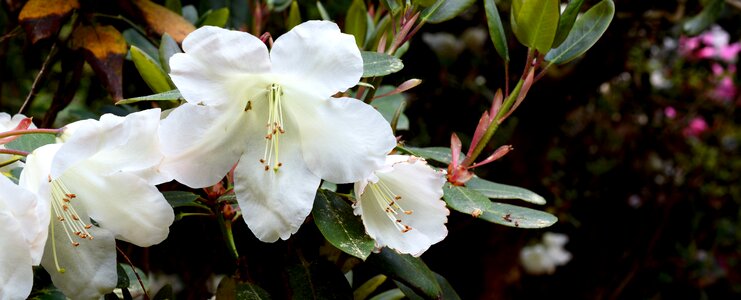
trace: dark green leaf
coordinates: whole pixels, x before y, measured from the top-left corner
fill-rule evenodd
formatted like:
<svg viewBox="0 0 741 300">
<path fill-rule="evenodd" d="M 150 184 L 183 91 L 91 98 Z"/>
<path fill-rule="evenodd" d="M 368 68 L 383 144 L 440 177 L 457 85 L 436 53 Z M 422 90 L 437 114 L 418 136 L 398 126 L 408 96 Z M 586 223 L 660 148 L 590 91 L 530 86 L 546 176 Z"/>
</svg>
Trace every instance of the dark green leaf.
<svg viewBox="0 0 741 300">
<path fill-rule="evenodd" d="M 461 298 L 445 278 L 439 274 L 435 273 L 434 275 L 441 287 L 443 292 L 441 299 L 449 300 L 460 300 Z M 412 289 L 400 282 L 395 281 L 400 290 L 411 300 L 425 300 L 415 293 Z"/>
<path fill-rule="evenodd" d="M 352 291 L 346 279 L 340 270 L 334 265 L 325 261 L 304 262 L 296 263 L 288 268 L 289 285 L 291 289 L 292 299 L 352 299 Z"/>
<path fill-rule="evenodd" d="M 546 53 L 551 49 L 558 26 L 560 15 L 559 0 L 513 0 L 510 19 L 513 32 L 517 38 L 523 45 L 537 50 L 541 53 Z"/>
<path fill-rule="evenodd" d="M 509 55 L 506 35 L 504 29 L 496 4 L 494 0 L 484 0 L 484 4 L 487 20 L 490 37 L 498 54 L 507 62 L 510 60 Z"/>
<path fill-rule="evenodd" d="M 392 95 L 377 99 L 372 102 L 372 106 L 376 108 L 384 117 L 388 122 L 392 122 L 394 116 L 398 108 L 404 104 L 405 98 L 401 93 Z M 409 130 L 409 120 L 407 116 L 402 113 L 399 118 L 396 128 L 398 130 Z M 382 86 L 377 90 L 376 95 L 382 95 L 395 89 L 391 86 Z"/>
<path fill-rule="evenodd" d="M 684 31 L 688 34 L 692 36 L 699 34 L 706 29 L 711 25 L 714 24 L 720 15 L 725 9 L 726 5 L 724 0 L 710 0 L 706 2 L 705 6 L 699 14 L 689 19 L 684 23 L 682 27 Z"/>
<path fill-rule="evenodd" d="M 178 14 L 181 14 L 182 12 L 182 4 L 180 0 L 166 0 L 165 3 L 165 7 L 174 12 Z"/>
<path fill-rule="evenodd" d="M 256 285 L 249 283 L 235 283 L 234 279 L 230 277 L 225 277 L 219 284 L 216 295 L 216 299 L 223 300 L 266 300 L 271 299 L 268 293 L 263 289 Z"/>
<path fill-rule="evenodd" d="M 365 232 L 364 226 L 360 218 L 353 214 L 353 209 L 338 196 L 332 192 L 324 190 L 319 190 L 315 198 L 313 212 L 314 221 L 319 229 L 327 240 L 333 245 L 339 249 L 349 254 L 359 258 L 365 260 L 374 248 L 374 242 Z"/>
<path fill-rule="evenodd" d="M 368 262 L 374 265 L 387 275 L 395 280 L 403 283 L 411 288 L 417 293 L 432 299 L 439 299 L 442 295 L 442 290 L 433 273 L 421 259 L 405 254 L 400 254 L 389 248 L 383 248 L 380 253 L 375 253 L 369 257 Z"/>
<path fill-rule="evenodd" d="M 498 224 L 512 227 L 527 228 L 542 228 L 551 226 L 558 221 L 556 217 L 548 213 L 528 208 L 502 203 L 493 202 L 489 207 L 479 218 Z"/>
<path fill-rule="evenodd" d="M 391 15 L 395 16 L 400 12 L 402 8 L 402 4 L 398 2 L 401 0 L 383 0 L 383 2 L 389 10 L 391 13 Z"/>
<path fill-rule="evenodd" d="M 368 280 L 359 287 L 353 292 L 353 300 L 363 300 L 367 298 L 370 294 L 374 293 L 379 286 L 385 282 L 387 278 L 385 275 L 380 274 L 375 276 Z"/>
<path fill-rule="evenodd" d="M 120 299 L 116 294 L 115 292 L 110 292 L 112 293 L 105 294 L 103 297 L 104 300 L 120 300 Z M 66 297 L 60 298 L 66 300 Z"/>
<path fill-rule="evenodd" d="M 402 62 L 399 58 L 383 53 L 368 51 L 361 51 L 361 55 L 363 60 L 363 77 L 372 77 L 383 76 L 400 71 L 404 66 Z"/>
<path fill-rule="evenodd" d="M 229 17 L 229 10 L 226 6 L 222 8 L 208 11 L 196 22 L 196 27 L 206 26 L 210 26 L 223 27 L 227 24 Z"/>
<path fill-rule="evenodd" d="M 122 34 L 125 40 L 129 45 L 135 46 L 146 53 L 151 57 L 156 57 L 159 53 L 158 48 L 153 45 L 147 38 L 134 29 L 127 29 L 122 32 Z M 130 58 L 130 51 L 127 56 L 127 58 Z"/>
<path fill-rule="evenodd" d="M 566 7 L 561 15 L 559 22 L 558 28 L 556 34 L 552 47 L 554 48 L 559 46 L 565 40 L 572 28 L 577 17 L 584 0 L 571 0 Z"/>
<path fill-rule="evenodd" d="M 353 1 L 347 12 L 345 22 L 345 32 L 354 36 L 358 47 L 362 47 L 364 44 L 367 31 L 367 11 L 363 0 L 353 0 Z"/>
<path fill-rule="evenodd" d="M 596 43 L 608 27 L 613 17 L 615 9 L 614 4 L 611 0 L 602 0 L 578 18 L 565 41 L 559 46 L 546 54 L 545 60 L 553 63 L 560 64 L 565 63 L 583 54 Z"/>
<path fill-rule="evenodd" d="M 171 300 L 175 299 L 173 292 L 173 289 L 171 285 L 167 284 L 158 291 L 153 298 L 153 300 Z"/>
<path fill-rule="evenodd" d="M 436 161 L 442 163 L 446 164 L 450 164 L 452 157 L 450 148 L 442 147 L 428 147 L 422 148 L 407 146 L 403 147 L 399 146 L 398 149 L 408 154 Z M 465 158 L 465 157 L 462 153 L 459 159 L 461 160 Z"/>
<path fill-rule="evenodd" d="M 300 24 L 302 19 L 297 1 L 294 0 L 291 4 L 289 12 L 288 17 L 286 20 L 286 30 L 289 30 L 299 24 Z"/>
<path fill-rule="evenodd" d="M 51 144 L 56 142 L 56 136 L 52 134 L 26 134 L 21 136 L 6 144 L 5 147 L 8 149 L 18 150 L 27 152 L 31 152 L 36 149 L 42 146 L 47 144 Z"/>
<path fill-rule="evenodd" d="M 167 33 L 162 35 L 160 46 L 158 52 L 159 56 L 159 60 L 160 64 L 165 72 L 169 74 L 170 70 L 169 61 L 172 56 L 177 53 L 183 53 L 179 46 L 177 42 Z"/>
<path fill-rule="evenodd" d="M 169 77 L 154 59 L 136 46 L 131 46 L 130 50 L 132 59 L 142 78 L 153 91 L 157 93 L 162 93 L 174 89 L 174 87 L 170 82 Z"/>
<path fill-rule="evenodd" d="M 118 279 L 117 283 L 116 288 L 128 288 L 130 285 L 130 281 L 126 271 L 123 265 L 117 263 L 116 267 L 117 269 Z"/>
<path fill-rule="evenodd" d="M 544 205 L 546 202 L 545 198 L 529 190 L 519 187 L 492 182 L 478 177 L 472 177 L 466 184 L 467 187 L 480 193 L 487 197 L 497 199 L 520 199 L 535 204 Z"/>
<path fill-rule="evenodd" d="M 204 208 L 208 209 L 208 207 L 196 201 L 201 197 L 196 194 L 190 192 L 182 191 L 166 191 L 162 193 L 167 201 L 173 208 L 184 207 L 188 206 Z"/>
<path fill-rule="evenodd" d="M 180 94 L 179 90 L 175 89 L 176 90 L 171 90 L 166 92 L 145 96 L 137 97 L 126 99 L 116 102 L 116 105 L 129 104 L 138 102 L 143 101 L 155 101 L 178 100 L 183 99 L 182 95 Z"/>
<path fill-rule="evenodd" d="M 440 23 L 452 19 L 462 13 L 476 1 L 474 0 L 439 0 L 421 12 L 421 19 L 423 22 L 434 23 Z"/>
<path fill-rule="evenodd" d="M 465 187 L 453 185 L 449 183 L 446 183 L 443 188 L 444 194 L 444 199 L 450 208 L 463 213 L 472 215 L 474 217 L 478 217 L 490 208 L 491 202 L 487 197 L 476 191 Z"/>
</svg>

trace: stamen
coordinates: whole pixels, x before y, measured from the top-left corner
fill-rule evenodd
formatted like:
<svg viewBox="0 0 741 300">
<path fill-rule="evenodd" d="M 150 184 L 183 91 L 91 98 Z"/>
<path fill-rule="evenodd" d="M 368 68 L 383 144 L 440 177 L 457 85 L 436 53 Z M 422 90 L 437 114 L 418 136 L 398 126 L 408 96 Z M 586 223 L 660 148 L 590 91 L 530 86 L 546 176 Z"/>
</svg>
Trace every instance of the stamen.
<svg viewBox="0 0 741 300">
<path fill-rule="evenodd" d="M 268 119 L 266 123 L 266 133 L 265 137 L 266 141 L 263 158 L 259 160 L 264 166 L 265 171 L 271 170 L 271 162 L 272 164 L 272 168 L 276 173 L 283 164 L 279 159 L 279 153 L 280 135 L 285 134 L 283 114 L 282 105 L 282 98 L 283 92 L 280 85 L 273 83 L 268 88 L 267 93 L 268 106 L 269 110 L 268 115 Z"/>
<path fill-rule="evenodd" d="M 58 221 L 62 226 L 67 237 L 70 243 L 73 247 L 78 247 L 80 244 L 79 240 L 93 239 L 93 235 L 87 230 L 92 228 L 92 224 L 87 224 L 81 219 L 71 200 L 77 198 L 76 194 L 70 193 L 68 189 L 61 180 L 51 180 L 51 204 L 52 210 Z M 64 272 L 63 268 L 59 267 L 56 255 L 56 245 L 53 241 L 53 253 L 56 267 L 58 272 Z M 56 222 L 51 222 L 52 232 Z"/>
<path fill-rule="evenodd" d="M 399 214 L 410 215 L 414 212 L 411 210 L 404 210 L 398 202 L 403 198 L 399 195 L 393 193 L 391 189 L 381 181 L 376 182 L 378 183 L 369 183 L 368 186 L 371 193 L 373 193 L 373 198 L 375 198 L 380 208 L 384 210 L 387 216 L 393 223 L 395 227 L 403 233 L 410 231 L 413 227 L 404 224 L 402 219 L 401 219 Z"/>
</svg>

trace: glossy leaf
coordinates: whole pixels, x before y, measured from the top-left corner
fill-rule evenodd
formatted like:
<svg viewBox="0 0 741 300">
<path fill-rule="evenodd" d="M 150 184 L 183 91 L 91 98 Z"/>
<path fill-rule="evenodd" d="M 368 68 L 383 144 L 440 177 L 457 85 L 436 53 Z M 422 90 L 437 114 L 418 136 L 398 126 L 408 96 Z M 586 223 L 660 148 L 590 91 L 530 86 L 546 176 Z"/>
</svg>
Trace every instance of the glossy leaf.
<svg viewBox="0 0 741 300">
<path fill-rule="evenodd" d="M 168 284 L 158 290 L 157 292 L 152 299 L 155 300 L 171 300 L 175 299 L 172 286 Z"/>
<path fill-rule="evenodd" d="M 21 136 L 6 144 L 3 146 L 8 149 L 18 150 L 27 152 L 31 152 L 36 149 L 44 145 L 49 144 L 55 143 L 56 139 L 55 135 L 49 134 L 27 134 Z"/>
<path fill-rule="evenodd" d="M 497 199 L 520 199 L 532 203 L 542 205 L 546 204 L 545 198 L 529 190 L 523 188 L 492 182 L 478 177 L 474 177 L 466 182 L 466 187 L 476 191 L 487 197 Z"/>
<path fill-rule="evenodd" d="M 77 0 L 58 0 L 54 1 L 42 0 L 29 0 L 23 7 L 20 12 L 18 17 L 18 21 L 25 31 L 31 43 L 35 43 L 40 40 L 45 39 L 57 34 L 64 20 L 71 14 L 74 9 L 77 9 L 81 6 Z"/>
<path fill-rule="evenodd" d="M 208 209 L 208 207 L 196 201 L 201 197 L 198 195 L 190 192 L 182 191 L 166 191 L 162 193 L 167 201 L 173 208 L 186 207 L 196 207 Z"/>
<path fill-rule="evenodd" d="M 400 254 L 389 248 L 383 248 L 379 253 L 375 253 L 369 257 L 368 262 L 374 265 L 384 273 L 393 279 L 400 282 L 414 290 L 417 293 L 432 299 L 439 299 L 442 295 L 442 290 L 433 273 L 422 260 L 407 254 Z"/>
<path fill-rule="evenodd" d="M 227 6 L 219 9 L 207 11 L 196 23 L 197 27 L 205 26 L 209 26 L 224 27 L 227 23 L 229 19 L 230 12 Z"/>
<path fill-rule="evenodd" d="M 552 46 L 553 48 L 557 47 L 565 40 L 572 28 L 580 11 L 580 9 L 584 1 L 585 0 L 571 0 L 566 7 L 562 13 L 560 18 L 558 27 L 554 41 Z"/>
<path fill-rule="evenodd" d="M 546 54 L 545 60 L 552 63 L 561 64 L 565 63 L 583 54 L 595 44 L 607 29 L 613 17 L 615 9 L 614 4 L 611 0 L 602 0 L 578 18 L 565 41 L 558 47 L 552 50 Z"/>
<path fill-rule="evenodd" d="M 444 147 L 427 147 L 423 148 L 408 146 L 402 147 L 396 147 L 400 150 L 409 154 L 427 159 L 433 160 L 438 162 L 446 164 L 450 164 L 452 157 L 450 148 Z M 461 153 L 461 160 L 466 157 Z"/>
<path fill-rule="evenodd" d="M 453 1 L 449 0 L 438 0 L 433 4 L 424 10 L 423 10 L 420 17 L 423 22 L 434 23 L 440 23 L 454 18 L 462 13 L 472 5 L 476 0 L 457 0 Z"/>
<path fill-rule="evenodd" d="M 319 190 L 316 196 L 312 213 L 316 225 L 324 236 L 331 244 L 344 252 L 359 258 L 365 260 L 374 248 L 374 241 L 366 234 L 364 226 L 360 218 L 353 214 L 353 209 L 338 196 L 332 192 L 324 190 Z"/>
<path fill-rule="evenodd" d="M 180 94 L 179 90 L 176 89 L 165 92 L 152 95 L 130 98 L 119 101 L 114 104 L 118 105 L 129 104 L 144 101 L 166 101 L 179 100 L 183 99 L 182 95 Z"/>
<path fill-rule="evenodd" d="M 339 269 L 334 265 L 324 260 L 310 262 L 302 261 L 288 268 L 288 279 L 293 299 L 352 299 L 352 291 L 347 280 Z"/>
<path fill-rule="evenodd" d="M 442 276 L 436 273 L 434 273 L 436 279 L 438 283 L 441 287 L 443 292 L 441 299 L 450 300 L 460 300 L 460 297 L 447 280 Z M 416 294 L 413 290 L 402 283 L 397 281 L 395 281 L 400 290 L 411 300 L 423 300 L 425 299 Z"/>
<path fill-rule="evenodd" d="M 361 55 L 363 60 L 363 77 L 372 77 L 383 76 L 400 71 L 404 66 L 402 62 L 399 58 L 383 53 L 368 51 L 361 51 Z"/>
<path fill-rule="evenodd" d="M 401 94 L 395 94 L 374 100 L 371 105 L 379 111 L 389 123 L 391 123 L 397 110 L 400 106 L 405 105 L 405 97 Z M 396 128 L 398 130 L 409 130 L 409 119 L 403 112 L 399 117 Z M 391 86 L 381 86 L 375 94 L 384 94 L 395 89 Z"/>
<path fill-rule="evenodd" d="M 300 24 L 302 19 L 297 1 L 293 0 L 291 4 L 289 11 L 288 17 L 286 20 L 286 30 L 289 30 L 299 24 Z"/>
<path fill-rule="evenodd" d="M 523 45 L 537 50 L 541 53 L 546 53 L 551 49 L 558 26 L 560 15 L 559 0 L 513 0 L 510 18 L 512 29 L 516 37 Z"/>
<path fill-rule="evenodd" d="M 692 36 L 699 34 L 713 24 L 714 24 L 720 15 L 725 9 L 726 5 L 724 0 L 710 0 L 705 3 L 703 10 L 695 16 L 688 19 L 682 26 L 683 30 L 688 34 Z"/>
<path fill-rule="evenodd" d="M 457 211 L 470 215 L 474 217 L 478 217 L 490 208 L 491 202 L 486 196 L 472 189 L 460 186 L 453 185 L 449 183 L 446 183 L 443 188 L 444 194 L 443 198 L 449 207 Z"/>
<path fill-rule="evenodd" d="M 358 47 L 362 48 L 364 44 L 365 39 L 367 31 L 367 12 L 365 4 L 363 0 L 353 0 L 347 12 L 345 22 L 345 32 L 354 36 Z"/>
<path fill-rule="evenodd" d="M 162 37 L 158 51 L 159 53 L 159 60 L 160 64 L 165 72 L 170 73 L 169 60 L 174 54 L 178 53 L 182 53 L 182 51 L 177 43 L 169 34 L 165 33 Z"/>
<path fill-rule="evenodd" d="M 216 294 L 216 298 L 222 300 L 266 300 L 271 299 L 268 293 L 263 289 L 255 284 L 247 283 L 236 283 L 232 277 L 225 277 L 220 281 Z"/>
<path fill-rule="evenodd" d="M 130 284 L 129 278 L 123 265 L 119 263 L 119 264 L 116 265 L 118 277 L 116 288 L 127 288 L 131 285 Z"/>
<path fill-rule="evenodd" d="M 507 42 L 507 38 L 504 29 L 496 4 L 494 0 L 484 0 L 484 5 L 490 37 L 498 54 L 507 62 L 510 60 Z"/>
<path fill-rule="evenodd" d="M 70 48 L 82 51 L 86 61 L 90 65 L 109 93 L 114 100 L 118 100 L 122 99 L 122 68 L 127 46 L 124 38 L 122 34 L 112 26 L 83 26 L 76 27 L 70 38 Z"/>
<path fill-rule="evenodd" d="M 363 300 L 367 298 L 370 294 L 374 293 L 379 286 L 385 282 L 387 278 L 385 275 L 380 274 L 371 278 L 364 283 L 356 289 L 353 293 L 353 300 Z"/>
<path fill-rule="evenodd" d="M 147 24 L 150 31 L 160 36 L 165 33 L 170 34 L 180 44 L 186 36 L 196 28 L 193 25 L 180 15 L 164 7 L 149 0 L 132 0 L 134 4 L 140 11 L 143 18 Z"/>
<path fill-rule="evenodd" d="M 512 227 L 525 228 L 542 228 L 550 226 L 557 222 L 557 218 L 554 215 L 541 211 L 509 204 L 493 202 L 490 206 L 479 218 L 490 222 Z"/>
<path fill-rule="evenodd" d="M 170 82 L 168 76 L 157 63 L 154 59 L 135 46 L 131 46 L 130 48 L 132 60 L 134 62 L 135 66 L 142 78 L 153 91 L 157 93 L 161 93 L 171 91 L 174 87 Z"/>
<path fill-rule="evenodd" d="M 152 57 L 159 57 L 159 51 L 157 47 L 146 37 L 134 29 L 130 28 L 123 31 L 122 34 L 124 38 L 129 45 L 135 46 L 146 53 Z M 127 59 L 130 59 L 130 52 L 128 56 L 127 54 Z"/>
</svg>

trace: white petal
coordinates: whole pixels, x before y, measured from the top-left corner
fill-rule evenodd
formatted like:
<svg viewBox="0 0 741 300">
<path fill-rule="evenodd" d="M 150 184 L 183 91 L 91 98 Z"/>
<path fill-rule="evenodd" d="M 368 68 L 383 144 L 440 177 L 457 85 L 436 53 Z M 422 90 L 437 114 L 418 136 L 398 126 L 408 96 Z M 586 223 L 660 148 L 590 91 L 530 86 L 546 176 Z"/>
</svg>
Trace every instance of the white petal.
<svg viewBox="0 0 741 300">
<path fill-rule="evenodd" d="M 5 207 L 8 213 L 14 216 L 20 225 L 20 229 L 13 234 L 22 237 L 30 256 L 33 264 L 38 265 L 41 259 L 44 245 L 48 231 L 49 211 L 41 211 L 39 208 L 39 201 L 36 195 L 30 191 L 14 184 L 4 176 L 0 175 L 0 208 Z"/>
<path fill-rule="evenodd" d="M 392 171 L 383 173 L 377 173 L 380 182 L 386 185 L 395 194 L 402 198 L 396 201 L 404 210 L 410 210 L 414 212 L 409 215 L 402 213 L 395 216 L 411 228 L 408 232 L 403 232 L 394 226 L 393 221 L 389 219 L 385 211 L 386 206 L 380 206 L 374 194 L 367 187 L 356 207 L 357 212 L 362 213 L 362 218 L 368 234 L 375 239 L 378 247 L 387 246 L 399 252 L 419 256 L 432 245 L 444 239 L 447 234 L 446 224 L 449 213 L 444 201 L 440 200 L 443 194 L 442 187 L 445 181 L 443 174 L 436 172 L 420 159 L 410 158 L 408 162 L 395 163 Z"/>
<path fill-rule="evenodd" d="M 347 183 L 354 182 L 367 178 L 371 172 L 381 167 L 384 163 L 386 154 L 396 146 L 396 140 L 392 133 L 389 123 L 372 107 L 358 100 L 350 98 L 339 98 L 320 101 L 291 101 L 286 110 L 300 127 L 301 141 L 303 157 L 310 170 L 319 177 L 335 183 Z"/>
<path fill-rule="evenodd" d="M 247 136 L 245 132 L 246 114 L 240 111 L 223 111 L 212 107 L 196 105 L 186 103 L 172 111 L 162 122 L 159 133 L 165 160 L 160 168 L 178 181 L 190 187 L 195 188 L 210 186 L 222 179 L 238 160 L 244 150 Z"/>
<path fill-rule="evenodd" d="M 265 242 L 275 242 L 278 238 L 288 239 L 291 234 L 295 233 L 311 211 L 316 192 L 321 179 L 308 170 L 301 157 L 298 139 L 296 131 L 290 129 L 294 124 L 287 124 L 286 134 L 281 135 L 280 152 L 280 161 L 283 165 L 277 172 L 270 169 L 266 171 L 263 164 L 259 160 L 263 157 L 266 140 L 262 137 L 266 134 L 264 124 L 261 120 L 255 120 L 247 126 L 251 131 L 247 133 L 250 137 L 244 153 L 235 171 L 235 192 L 245 221 L 256 237 Z M 255 106 L 258 113 L 265 109 L 261 106 Z"/>
<path fill-rule="evenodd" d="M 53 234 L 49 235 L 42 261 L 42 265 L 50 275 L 54 285 L 62 291 L 66 296 L 76 299 L 98 299 L 103 295 L 111 292 L 115 287 L 117 282 L 116 259 L 115 241 L 111 233 L 107 231 L 94 226 L 88 230 L 95 239 L 79 240 L 79 246 L 73 246 L 69 241 L 62 226 L 58 221 L 54 219 Z M 83 208 L 76 208 L 82 219 L 88 220 Z M 64 269 L 63 273 L 58 271 L 55 262 L 55 254 L 60 268 Z"/>
<path fill-rule="evenodd" d="M 82 164 L 69 170 L 59 178 L 76 197 L 71 203 L 84 206 L 89 214 L 101 227 L 114 233 L 116 238 L 127 241 L 142 247 L 147 247 L 159 243 L 165 239 L 169 232 L 169 227 L 175 218 L 171 207 L 157 188 L 138 176 L 124 172 L 102 175 L 97 172 L 98 168 L 91 164 Z"/>
<path fill-rule="evenodd" d="M 183 42 L 183 49 L 185 53 L 177 54 L 171 57 L 170 62 L 171 71 L 170 76 L 181 93 L 188 102 L 194 104 L 202 102 L 207 105 L 218 105 L 223 104 L 231 100 L 227 86 L 234 83 L 235 75 L 250 73 L 262 73 L 270 71 L 270 60 L 267 48 L 264 43 L 257 38 L 245 32 L 233 31 L 211 26 L 204 26 L 190 33 Z"/>
<path fill-rule="evenodd" d="M 17 219 L 8 211 L 4 210 L 2 203 L 0 203 L 0 250 L 0 286 L 0 299 L 25 299 L 30 293 L 32 287 L 33 279 L 32 264 L 31 255 L 23 235 L 17 234 L 23 230 Z"/>
<path fill-rule="evenodd" d="M 356 85 L 363 74 L 363 61 L 353 36 L 341 33 L 336 24 L 328 21 L 309 21 L 298 25 L 276 40 L 269 54 L 273 65 L 273 73 L 284 74 L 307 83 L 318 96 L 328 97 L 338 92 L 346 90 Z"/>
<path fill-rule="evenodd" d="M 39 263 L 44 249 L 44 245 L 47 239 L 48 229 L 51 213 L 51 191 L 48 178 L 49 180 L 52 159 L 62 145 L 60 144 L 49 144 L 38 148 L 26 157 L 26 165 L 19 177 L 19 186 L 34 193 L 38 200 L 36 209 L 36 213 L 39 221 L 39 225 L 42 229 L 39 235 L 31 245 L 33 259 L 35 264 Z"/>
</svg>

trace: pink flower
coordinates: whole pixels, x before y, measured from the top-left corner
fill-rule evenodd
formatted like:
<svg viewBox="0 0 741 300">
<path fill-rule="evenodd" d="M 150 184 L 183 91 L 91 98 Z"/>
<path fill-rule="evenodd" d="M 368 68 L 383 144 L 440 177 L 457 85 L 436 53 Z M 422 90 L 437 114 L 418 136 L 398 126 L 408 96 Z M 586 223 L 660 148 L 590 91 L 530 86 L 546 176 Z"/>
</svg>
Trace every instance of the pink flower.
<svg viewBox="0 0 741 300">
<path fill-rule="evenodd" d="M 671 106 L 667 106 L 669 107 L 664 108 L 664 113 L 665 117 L 669 119 L 673 119 L 675 118 L 677 113 L 675 109 Z"/>
<path fill-rule="evenodd" d="M 690 122 L 687 127 L 684 128 L 682 132 L 685 137 L 697 137 L 704 132 L 708 130 L 708 126 L 704 118 L 700 117 L 694 117 Z"/>
</svg>

